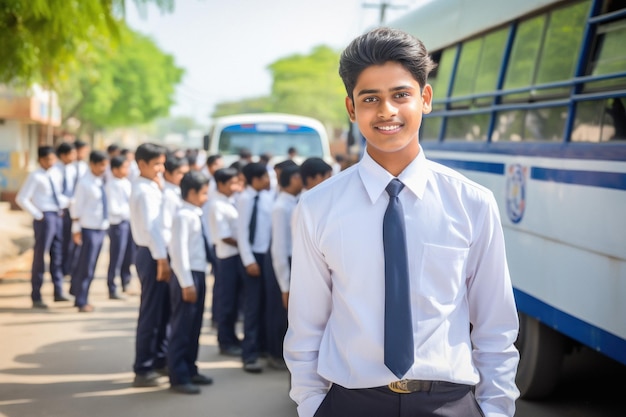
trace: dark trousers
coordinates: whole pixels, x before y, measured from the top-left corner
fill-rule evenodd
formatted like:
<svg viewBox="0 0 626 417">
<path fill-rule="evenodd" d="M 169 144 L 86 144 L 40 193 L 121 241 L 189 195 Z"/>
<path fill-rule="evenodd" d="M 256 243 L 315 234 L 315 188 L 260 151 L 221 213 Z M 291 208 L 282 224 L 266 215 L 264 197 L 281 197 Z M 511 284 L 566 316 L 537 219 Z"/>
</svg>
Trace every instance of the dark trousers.
<svg viewBox="0 0 626 417">
<path fill-rule="evenodd" d="M 88 304 L 88 296 L 89 288 L 93 279 L 97 262 L 102 246 L 106 231 L 104 230 L 86 229 L 82 229 L 81 234 L 82 238 L 82 242 L 76 266 L 72 274 L 72 287 L 75 298 L 75 306 L 80 307 L 84 306 Z"/>
<path fill-rule="evenodd" d="M 249 275 L 244 271 L 244 304 L 243 308 L 244 312 L 244 339 L 242 343 L 242 358 L 244 363 L 254 362 L 258 359 L 260 353 L 266 350 L 265 330 L 264 303 L 264 286 L 263 267 L 265 258 L 265 254 L 253 253 L 257 263 L 261 268 L 261 276 L 254 277 Z"/>
<path fill-rule="evenodd" d="M 139 312 L 136 332 L 135 361 L 133 367 L 135 374 L 145 374 L 157 368 L 166 366 L 168 326 L 170 312 L 169 297 L 169 283 L 156 281 L 156 274 L 157 266 L 147 247 L 138 247 L 135 260 L 137 272 L 141 285 L 141 292 Z"/>
<path fill-rule="evenodd" d="M 348 389 L 337 385 L 333 385 L 315 414 L 315 417 L 451 417 L 484 417 L 476 401 L 471 386 L 444 382 L 436 382 L 430 391 L 417 392 L 408 394 L 401 394 L 395 393 L 384 387 L 364 389 Z"/>
<path fill-rule="evenodd" d="M 210 249 L 211 249 L 211 272 L 213 276 L 212 298 L 211 309 L 211 319 L 213 323 L 217 324 L 219 313 L 218 309 L 219 309 L 218 303 L 215 301 L 219 298 L 218 294 L 220 290 L 219 286 L 220 284 L 217 269 L 218 271 L 218 259 L 216 253 L 215 245 L 212 245 Z"/>
<path fill-rule="evenodd" d="M 42 220 L 33 220 L 34 238 L 35 239 L 31 277 L 32 290 L 31 297 L 33 301 L 41 301 L 41 290 L 45 268 L 45 254 L 49 253 L 50 264 L 49 269 L 54 287 L 54 293 L 55 297 L 63 295 L 62 246 L 62 218 L 58 212 L 44 212 L 44 216 Z"/>
<path fill-rule="evenodd" d="M 198 373 L 196 362 L 198 357 L 199 341 L 205 303 L 206 288 L 205 273 L 198 271 L 192 271 L 193 279 L 197 294 L 197 300 L 194 304 L 183 301 L 182 296 L 182 290 L 174 273 L 170 280 L 170 300 L 171 306 L 170 329 L 170 335 L 168 347 L 168 363 L 170 383 L 176 385 L 190 383 L 192 377 Z"/>
<path fill-rule="evenodd" d="M 63 210 L 62 229 L 62 262 L 63 274 L 66 276 L 71 275 L 76 265 L 79 249 L 74 243 L 71 228 L 72 224 L 72 220 L 68 209 L 67 208 Z"/>
<path fill-rule="evenodd" d="M 231 257 L 222 259 L 216 258 L 216 274 L 215 278 L 219 283 L 219 290 L 216 294 L 213 302 L 219 304 L 217 320 L 217 333 L 218 343 L 221 348 L 225 348 L 235 346 L 240 346 L 241 342 L 236 334 L 235 328 L 238 316 L 240 296 L 243 288 L 244 273 L 239 254 Z"/>
<path fill-rule="evenodd" d="M 131 276 L 130 267 L 132 263 L 131 259 L 132 247 L 132 238 L 130 230 L 130 225 L 129 221 L 123 221 L 116 225 L 111 225 L 109 229 L 110 249 L 110 261 L 107 276 L 107 282 L 109 294 L 115 294 L 117 289 L 115 282 L 115 277 L 120 276 L 122 288 L 125 289 L 130 282 Z"/>
<path fill-rule="evenodd" d="M 270 356 L 281 359 L 283 358 L 283 343 L 288 324 L 287 319 L 287 310 L 284 308 L 282 300 L 282 293 L 278 284 L 273 268 L 271 252 L 269 250 L 265 257 L 265 262 L 263 267 L 265 308 L 266 332 L 267 351 Z"/>
</svg>

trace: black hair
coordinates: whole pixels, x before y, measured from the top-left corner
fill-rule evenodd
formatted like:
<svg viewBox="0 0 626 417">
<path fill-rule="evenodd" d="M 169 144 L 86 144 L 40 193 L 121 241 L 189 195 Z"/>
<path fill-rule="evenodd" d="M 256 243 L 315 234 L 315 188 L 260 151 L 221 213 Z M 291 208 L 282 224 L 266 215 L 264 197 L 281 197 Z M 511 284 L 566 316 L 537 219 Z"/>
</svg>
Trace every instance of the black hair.
<svg viewBox="0 0 626 417">
<path fill-rule="evenodd" d="M 292 146 L 293 147 L 289 147 L 287 151 L 288 154 L 295 154 L 297 153 L 297 149 L 296 148 Z"/>
<path fill-rule="evenodd" d="M 87 146 L 87 143 L 79 139 L 78 139 L 74 141 L 74 145 L 77 150 Z"/>
<path fill-rule="evenodd" d="M 113 169 L 121 167 L 127 160 L 126 156 L 120 155 L 112 158 L 111 157 L 110 164 L 110 168 Z"/>
<path fill-rule="evenodd" d="M 108 159 L 108 157 L 107 153 L 97 150 L 95 150 L 90 152 L 89 158 L 89 162 L 92 163 L 99 163 Z"/>
<path fill-rule="evenodd" d="M 57 146 L 56 152 L 58 156 L 65 155 L 69 153 L 73 150 L 75 149 L 75 145 L 72 143 L 67 142 L 63 142 Z"/>
<path fill-rule="evenodd" d="M 252 155 L 249 149 L 245 148 L 241 148 L 238 153 L 240 158 L 245 159 L 251 158 Z"/>
<path fill-rule="evenodd" d="M 247 164 L 242 168 L 242 172 L 246 180 L 247 184 L 252 184 L 253 178 L 260 178 L 264 175 L 268 174 L 266 167 L 264 164 L 256 162 L 252 162 Z"/>
<path fill-rule="evenodd" d="M 120 155 L 122 156 L 126 156 L 130 151 L 131 153 L 130 149 L 126 148 L 122 148 L 120 151 Z"/>
<path fill-rule="evenodd" d="M 166 156 L 165 167 L 165 171 L 169 173 L 173 173 L 177 169 L 183 166 L 189 165 L 189 160 L 185 157 L 179 156 L 174 153 L 168 153 Z"/>
<path fill-rule="evenodd" d="M 219 154 L 208 155 L 206 162 L 207 167 L 210 166 L 216 162 L 217 160 L 222 158 L 222 156 L 223 155 Z"/>
<path fill-rule="evenodd" d="M 106 150 L 108 154 L 110 154 L 119 151 L 120 149 L 119 145 L 115 144 L 111 144 L 107 146 Z"/>
<path fill-rule="evenodd" d="M 271 154 L 266 152 L 267 153 L 261 153 L 263 154 L 259 155 L 259 161 L 266 165 L 271 160 L 272 156 Z"/>
<path fill-rule="evenodd" d="M 154 159 L 162 156 L 166 154 L 166 148 L 162 146 L 156 144 L 150 143 L 144 143 L 137 148 L 135 154 L 135 158 L 138 162 L 143 161 L 147 163 Z"/>
<path fill-rule="evenodd" d="M 317 157 L 312 157 L 305 160 L 300 167 L 300 171 L 304 185 L 307 186 L 309 178 L 314 178 L 319 175 L 325 175 L 330 172 L 332 172 L 332 167 L 321 158 Z"/>
<path fill-rule="evenodd" d="M 199 150 L 194 148 L 190 148 L 185 150 L 185 156 L 188 160 L 188 164 L 193 165 L 195 165 L 197 162 L 199 154 Z"/>
<path fill-rule="evenodd" d="M 428 75 L 436 66 L 430 57 L 423 43 L 418 39 L 400 30 L 382 27 L 372 30 L 354 39 L 341 54 L 339 69 L 339 74 L 342 79 L 348 95 L 352 99 L 357 80 L 361 73 L 370 66 L 379 66 L 391 61 L 399 63 L 409 72 L 422 88 L 425 86 Z"/>
<path fill-rule="evenodd" d="M 182 198 L 186 199 L 188 195 L 191 190 L 200 191 L 202 187 L 208 184 L 209 180 L 205 175 L 198 171 L 193 171 L 193 170 L 186 173 L 183 177 L 180 184 L 181 194 Z"/>
<path fill-rule="evenodd" d="M 279 178 L 279 185 L 284 188 L 289 186 L 292 178 L 295 174 L 300 174 L 300 167 L 296 165 L 289 165 L 291 166 L 284 167 L 281 171 Z"/>
<path fill-rule="evenodd" d="M 236 168 L 222 168 L 217 170 L 214 174 L 214 178 L 217 183 L 225 184 L 233 178 L 238 176 L 239 172 Z"/>
<path fill-rule="evenodd" d="M 38 157 L 39 159 L 44 158 L 51 154 L 55 153 L 53 146 L 43 145 L 38 147 Z"/>
<path fill-rule="evenodd" d="M 282 170 L 288 167 L 297 166 L 295 167 L 299 166 L 291 159 L 287 159 L 285 160 L 275 164 L 274 167 L 276 169 Z"/>
</svg>

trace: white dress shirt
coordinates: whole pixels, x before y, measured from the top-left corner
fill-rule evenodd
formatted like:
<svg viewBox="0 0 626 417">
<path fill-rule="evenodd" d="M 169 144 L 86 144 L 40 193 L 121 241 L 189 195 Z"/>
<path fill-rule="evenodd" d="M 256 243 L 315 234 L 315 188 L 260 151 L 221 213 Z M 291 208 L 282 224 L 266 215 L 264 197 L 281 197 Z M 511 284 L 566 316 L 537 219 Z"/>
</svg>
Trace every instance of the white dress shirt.
<svg viewBox="0 0 626 417">
<path fill-rule="evenodd" d="M 491 192 L 450 169 L 426 159 L 421 149 L 419 155 L 398 177 L 405 185 L 399 196 L 405 216 L 415 355 L 414 365 L 403 376 L 407 379 L 436 380 L 475 385 L 477 402 L 487 417 L 513 417 L 518 392 L 514 381 L 519 355 L 513 344 L 518 334 L 518 320 L 510 281 L 498 208 Z M 398 379 L 384 364 L 384 261 L 382 235 L 383 216 L 389 200 L 385 188 L 393 177 L 366 154 L 360 162 L 310 190 L 302 196 L 294 214 L 294 240 L 290 294 L 289 327 L 285 340 L 284 356 L 292 375 L 291 397 L 297 402 L 300 417 L 312 417 L 322 401 L 331 382 L 349 388 L 359 388 L 383 386 Z"/>
<path fill-rule="evenodd" d="M 298 201 L 298 197 L 281 190 L 272 209 L 272 236 L 271 247 L 272 263 L 276 279 L 280 288 L 283 293 L 289 292 L 289 287 L 291 267 L 290 268 L 289 259 L 292 255 L 292 242 L 291 225 L 292 215 Z"/>
<path fill-rule="evenodd" d="M 221 259 L 225 259 L 240 254 L 237 247 L 224 242 L 223 239 L 228 238 L 232 238 L 236 240 L 237 236 L 238 218 L 239 214 L 231 199 L 225 195 L 216 191 L 214 197 L 210 200 L 208 208 L 209 229 L 212 241 L 215 245 L 216 256 Z"/>
<path fill-rule="evenodd" d="M 196 271 L 205 272 L 207 265 L 207 256 L 203 237 L 203 233 L 201 223 L 203 214 L 202 209 L 187 202 L 183 202 L 180 209 L 175 213 L 172 223 L 172 237 L 169 244 L 168 249 L 171 267 L 177 278 L 181 288 L 186 288 L 194 285 L 192 271 Z"/>
<path fill-rule="evenodd" d="M 244 266 L 250 265 L 256 262 L 254 253 L 261 253 L 265 254 L 269 249 L 271 234 L 271 210 L 273 202 L 272 197 L 270 192 L 263 190 L 258 192 L 248 185 L 237 199 L 236 206 L 239 213 L 237 232 L 237 239 L 239 250 Z M 254 197 L 259 194 L 257 209 L 257 215 L 255 237 L 254 242 L 249 243 L 249 225 L 253 211 Z"/>
<path fill-rule="evenodd" d="M 82 160 L 78 160 L 73 164 L 75 164 L 75 168 L 79 179 L 86 174 L 89 170 L 89 166 L 87 162 Z"/>
<path fill-rule="evenodd" d="M 50 169 L 47 171 L 40 167 L 30 173 L 16 196 L 16 203 L 24 210 L 31 214 L 35 220 L 39 220 L 43 219 L 43 212 L 58 212 L 61 208 L 59 204 L 55 201 L 52 187 L 54 182 L 50 174 Z M 57 199 L 61 191 L 57 189 Z"/>
<path fill-rule="evenodd" d="M 56 189 L 61 191 L 62 196 L 61 201 L 62 208 L 67 208 L 70 204 L 78 182 L 77 166 L 73 163 L 65 164 L 58 160 L 51 169 L 51 176 L 52 174 L 55 181 Z"/>
<path fill-rule="evenodd" d="M 109 225 L 108 218 L 104 218 L 103 195 L 103 178 L 94 176 L 91 172 L 87 172 L 79 181 L 76 187 L 75 194 L 70 207 L 70 212 L 73 220 L 75 220 L 72 226 L 72 230 L 74 233 L 84 229 L 106 230 Z"/>
<path fill-rule="evenodd" d="M 106 184 L 106 189 L 109 207 L 108 210 L 109 220 L 111 225 L 117 225 L 125 221 L 130 219 L 130 206 L 131 182 L 126 178 L 118 178 L 114 176 Z"/>
<path fill-rule="evenodd" d="M 162 194 L 161 190 L 156 182 L 140 176 L 132 184 L 132 188 L 130 202 L 130 222 L 132 235 L 135 242 L 138 246 L 148 247 L 153 259 L 167 259 L 167 245 L 163 234 L 162 219 Z"/>
<path fill-rule="evenodd" d="M 168 245 L 171 238 L 172 233 L 171 231 L 173 218 L 177 210 L 182 206 L 183 200 L 182 200 L 180 187 L 164 180 L 163 193 L 162 223 L 165 241 Z"/>
</svg>

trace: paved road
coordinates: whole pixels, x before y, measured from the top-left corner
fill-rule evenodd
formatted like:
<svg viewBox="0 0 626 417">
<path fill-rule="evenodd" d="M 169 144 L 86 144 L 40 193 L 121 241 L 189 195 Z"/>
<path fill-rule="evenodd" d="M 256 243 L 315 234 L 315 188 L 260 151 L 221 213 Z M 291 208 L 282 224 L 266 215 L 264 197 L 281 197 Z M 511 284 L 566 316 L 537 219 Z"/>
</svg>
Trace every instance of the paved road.
<svg viewBox="0 0 626 417">
<path fill-rule="evenodd" d="M 100 256 L 97 276 L 92 285 L 91 302 L 97 309 L 92 313 L 78 313 L 71 303 L 52 303 L 52 285 L 47 277 L 43 289 L 44 301 L 51 305 L 48 311 L 31 310 L 28 256 L 22 262 L 0 278 L 0 417 L 89 417 L 131 416 L 170 417 L 174 416 L 259 417 L 296 417 L 295 405 L 288 397 L 288 373 L 267 369 L 257 376 L 243 372 L 239 361 L 219 355 L 214 332 L 208 325 L 209 314 L 205 315 L 205 325 L 201 337 L 199 363 L 200 371 L 215 378 L 214 385 L 203 389 L 201 395 L 191 396 L 169 392 L 167 382 L 160 388 L 131 388 L 135 330 L 139 296 L 134 295 L 123 301 L 109 300 L 103 270 L 108 261 L 108 256 Z M 138 291 L 138 283 L 134 277 L 133 290 Z"/>
</svg>

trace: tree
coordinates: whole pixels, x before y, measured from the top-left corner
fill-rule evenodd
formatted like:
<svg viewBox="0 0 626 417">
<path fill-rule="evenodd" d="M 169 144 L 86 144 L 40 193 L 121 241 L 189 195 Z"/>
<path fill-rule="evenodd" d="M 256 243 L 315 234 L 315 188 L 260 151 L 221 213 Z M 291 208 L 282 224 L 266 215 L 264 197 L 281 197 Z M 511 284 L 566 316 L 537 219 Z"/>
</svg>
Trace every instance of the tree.
<svg viewBox="0 0 626 417">
<path fill-rule="evenodd" d="M 131 30 L 124 25 L 118 27 L 119 41 L 114 44 L 106 42 L 95 43 L 91 52 L 80 57 L 75 65 L 73 75 L 59 86 L 64 122 L 71 117 L 80 120 L 83 129 L 92 130 L 102 128 L 145 123 L 161 116 L 166 116 L 174 100 L 175 85 L 182 79 L 183 70 L 177 67 L 172 56 L 162 52 L 152 40 Z"/>
</svg>

